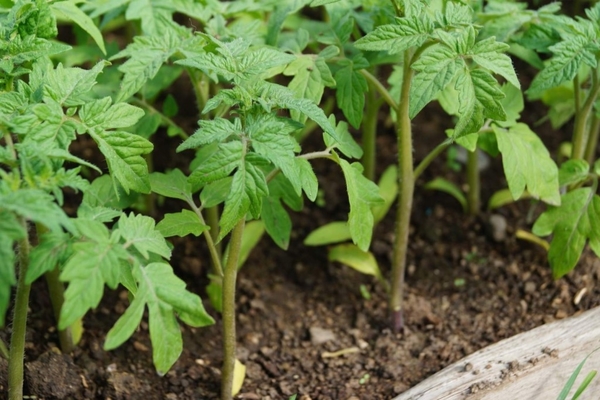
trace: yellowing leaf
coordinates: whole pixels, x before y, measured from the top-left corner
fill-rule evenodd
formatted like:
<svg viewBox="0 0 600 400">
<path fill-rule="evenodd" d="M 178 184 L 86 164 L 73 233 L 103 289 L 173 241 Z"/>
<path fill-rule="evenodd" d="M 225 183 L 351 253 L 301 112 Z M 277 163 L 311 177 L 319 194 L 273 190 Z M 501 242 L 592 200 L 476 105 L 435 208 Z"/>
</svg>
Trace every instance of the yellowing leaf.
<svg viewBox="0 0 600 400">
<path fill-rule="evenodd" d="M 375 276 L 379 279 L 383 279 L 377 261 L 371 252 L 364 251 L 353 244 L 344 244 L 333 247 L 330 251 L 328 257 L 330 261 L 336 261 L 346 265 L 364 274 Z"/>
<path fill-rule="evenodd" d="M 235 363 L 233 380 L 232 391 L 232 396 L 236 396 L 241 389 L 245 378 L 246 370 L 246 366 L 237 359 L 236 358 Z"/>
</svg>

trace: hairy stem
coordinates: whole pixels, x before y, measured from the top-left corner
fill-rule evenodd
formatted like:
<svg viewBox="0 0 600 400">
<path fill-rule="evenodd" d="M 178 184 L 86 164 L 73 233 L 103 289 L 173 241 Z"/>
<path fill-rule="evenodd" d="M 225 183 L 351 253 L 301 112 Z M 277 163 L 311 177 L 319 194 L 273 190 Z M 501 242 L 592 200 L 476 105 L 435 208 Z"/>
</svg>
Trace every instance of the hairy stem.
<svg viewBox="0 0 600 400">
<path fill-rule="evenodd" d="M 467 151 L 467 184 L 469 188 L 467 191 L 467 212 L 471 215 L 476 215 L 479 211 L 481 204 L 481 189 L 479 173 L 479 166 L 477 160 L 477 148 L 473 151 Z"/>
<path fill-rule="evenodd" d="M 588 143 L 587 144 L 585 154 L 585 158 L 591 166 L 595 160 L 596 150 L 598 145 L 600 130 L 600 118 L 594 113 L 592 117 L 592 121 L 590 126 Z"/>
<path fill-rule="evenodd" d="M 221 385 L 221 400 L 231 400 L 236 354 L 236 335 L 235 312 L 235 303 L 237 268 L 245 225 L 245 220 L 243 217 L 240 222 L 236 225 L 231 234 L 229 256 L 224 271 L 222 299 L 223 309 L 222 315 L 223 337 L 223 350 L 224 358 L 222 370 Z"/>
<path fill-rule="evenodd" d="M 55 318 L 57 325 L 59 320 L 62 307 L 64 303 L 64 285 L 59 279 L 60 272 L 58 267 L 44 274 L 47 284 Z M 58 330 L 58 334 L 61 351 L 66 354 L 70 353 L 74 349 L 74 344 L 71 327 L 68 327 L 63 330 Z"/>
<path fill-rule="evenodd" d="M 415 182 L 418 178 L 430 164 L 436 158 L 452 144 L 452 139 L 447 139 L 434 148 L 418 165 L 414 170 L 413 175 Z"/>
<path fill-rule="evenodd" d="M 398 185 L 399 189 L 398 206 L 396 217 L 396 227 L 392 268 L 390 302 L 390 308 L 392 316 L 392 330 L 398 332 L 403 329 L 403 317 L 402 304 L 404 288 L 404 280 L 408 247 L 408 240 L 414 188 L 413 158 L 411 121 L 409 115 L 409 94 L 413 72 L 410 65 L 412 55 L 410 49 L 404 52 L 403 79 L 399 104 L 397 137 L 398 147 Z"/>
<path fill-rule="evenodd" d="M 221 259 L 220 254 L 218 250 L 212 235 L 210 231 L 204 231 L 203 234 L 207 244 L 211 258 L 211 265 L 214 273 L 219 277 L 223 277 L 223 269 L 221 263 Z M 204 225 L 206 225 L 202 212 L 190 198 L 187 202 L 197 216 L 200 222 Z"/>
<path fill-rule="evenodd" d="M 593 109 L 593 105 L 600 91 L 600 83 L 598 77 L 598 71 L 592 71 L 592 86 L 584 103 L 579 110 L 575 117 L 575 122 L 573 140 L 572 159 L 583 159 L 589 140 L 588 121 Z"/>
<path fill-rule="evenodd" d="M 378 115 L 381 103 L 378 99 L 376 90 L 373 84 L 369 84 L 369 91 L 367 92 L 366 103 L 366 110 L 362 125 L 362 142 L 363 152 L 362 163 L 364 170 L 364 176 L 373 182 L 375 178 L 376 158 L 376 143 Z"/>
<path fill-rule="evenodd" d="M 31 285 L 26 284 L 26 275 L 29 263 L 30 244 L 28 236 L 18 242 L 18 262 L 19 266 L 18 271 L 18 279 L 15 300 L 14 312 L 8 364 L 8 390 L 9 400 L 21 400 L 23 395 L 23 376 L 24 354 L 28 306 Z M 23 228 L 27 228 L 26 222 L 22 219 Z"/>
<path fill-rule="evenodd" d="M 0 357 L 1 357 L 7 360 L 9 359 L 9 352 L 8 348 L 5 343 L 1 338 L 0 341 Z"/>
<path fill-rule="evenodd" d="M 369 85 L 373 87 L 381 96 L 385 102 L 389 105 L 391 109 L 398 113 L 400 108 L 400 107 L 393 98 L 389 92 L 377 78 L 365 69 L 361 69 L 359 72 L 366 78 Z"/>
<path fill-rule="evenodd" d="M 212 238 L 217 256 L 222 260 L 222 246 L 220 242 L 216 243 L 218 238 L 220 229 L 219 224 L 219 210 L 218 206 L 216 206 L 205 209 L 205 214 L 206 220 L 210 229 L 210 234 Z"/>
</svg>

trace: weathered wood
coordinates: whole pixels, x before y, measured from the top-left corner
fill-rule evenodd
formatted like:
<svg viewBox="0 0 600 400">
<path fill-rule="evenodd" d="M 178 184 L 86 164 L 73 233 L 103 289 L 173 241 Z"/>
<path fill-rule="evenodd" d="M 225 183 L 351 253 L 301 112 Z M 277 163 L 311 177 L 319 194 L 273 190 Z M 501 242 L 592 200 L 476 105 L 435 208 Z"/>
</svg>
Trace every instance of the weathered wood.
<svg viewBox="0 0 600 400">
<path fill-rule="evenodd" d="M 579 315 L 541 326 L 532 330 L 501 341 L 474 353 L 451 365 L 398 396 L 393 400 L 454 400 L 465 399 L 508 400 L 512 399 L 539 400 L 556 399 L 568 379 L 579 363 L 589 354 L 600 346 L 600 306 Z M 586 362 L 572 390 L 571 395 L 590 370 L 600 370 L 600 351 L 591 356 Z M 600 398 L 600 376 L 597 376 L 580 399 L 592 399 L 596 400 Z"/>
</svg>

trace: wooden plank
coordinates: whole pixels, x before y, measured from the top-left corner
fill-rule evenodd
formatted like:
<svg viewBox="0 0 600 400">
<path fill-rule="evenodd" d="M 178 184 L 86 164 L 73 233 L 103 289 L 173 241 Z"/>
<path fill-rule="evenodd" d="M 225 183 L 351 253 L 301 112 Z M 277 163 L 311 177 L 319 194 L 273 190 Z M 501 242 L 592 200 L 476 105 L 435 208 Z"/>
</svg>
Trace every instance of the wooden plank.
<svg viewBox="0 0 600 400">
<path fill-rule="evenodd" d="M 589 354 L 600 346 L 600 306 L 579 315 L 541 326 L 532 330 L 501 341 L 476 352 L 449 366 L 396 397 L 392 400 L 458 400 L 466 399 L 507 400 L 514 399 L 539 400 L 556 399 L 566 382 L 579 363 Z M 591 356 L 586 362 L 571 393 L 575 390 L 590 370 L 600 370 L 600 351 Z M 580 399 L 600 399 L 600 376 L 597 376 Z"/>
</svg>

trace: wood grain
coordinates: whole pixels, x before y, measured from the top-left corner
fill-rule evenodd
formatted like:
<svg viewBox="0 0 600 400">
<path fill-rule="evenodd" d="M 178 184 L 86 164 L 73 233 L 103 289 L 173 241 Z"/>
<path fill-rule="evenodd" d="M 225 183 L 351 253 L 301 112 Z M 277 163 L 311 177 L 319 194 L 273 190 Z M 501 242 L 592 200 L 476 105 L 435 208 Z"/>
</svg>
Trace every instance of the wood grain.
<svg viewBox="0 0 600 400">
<path fill-rule="evenodd" d="M 509 400 L 513 399 L 526 400 L 538 400 L 556 399 L 566 382 L 579 363 L 589 354 L 600 346 L 600 306 L 579 315 L 544 325 L 499 342 L 474 353 L 451 365 L 393 399 L 398 400 L 455 400 L 464 399 Z M 586 362 L 571 392 L 571 396 L 590 370 L 600 370 L 600 351 L 591 356 Z M 600 400 L 600 377 L 597 376 L 579 399 Z"/>
</svg>

